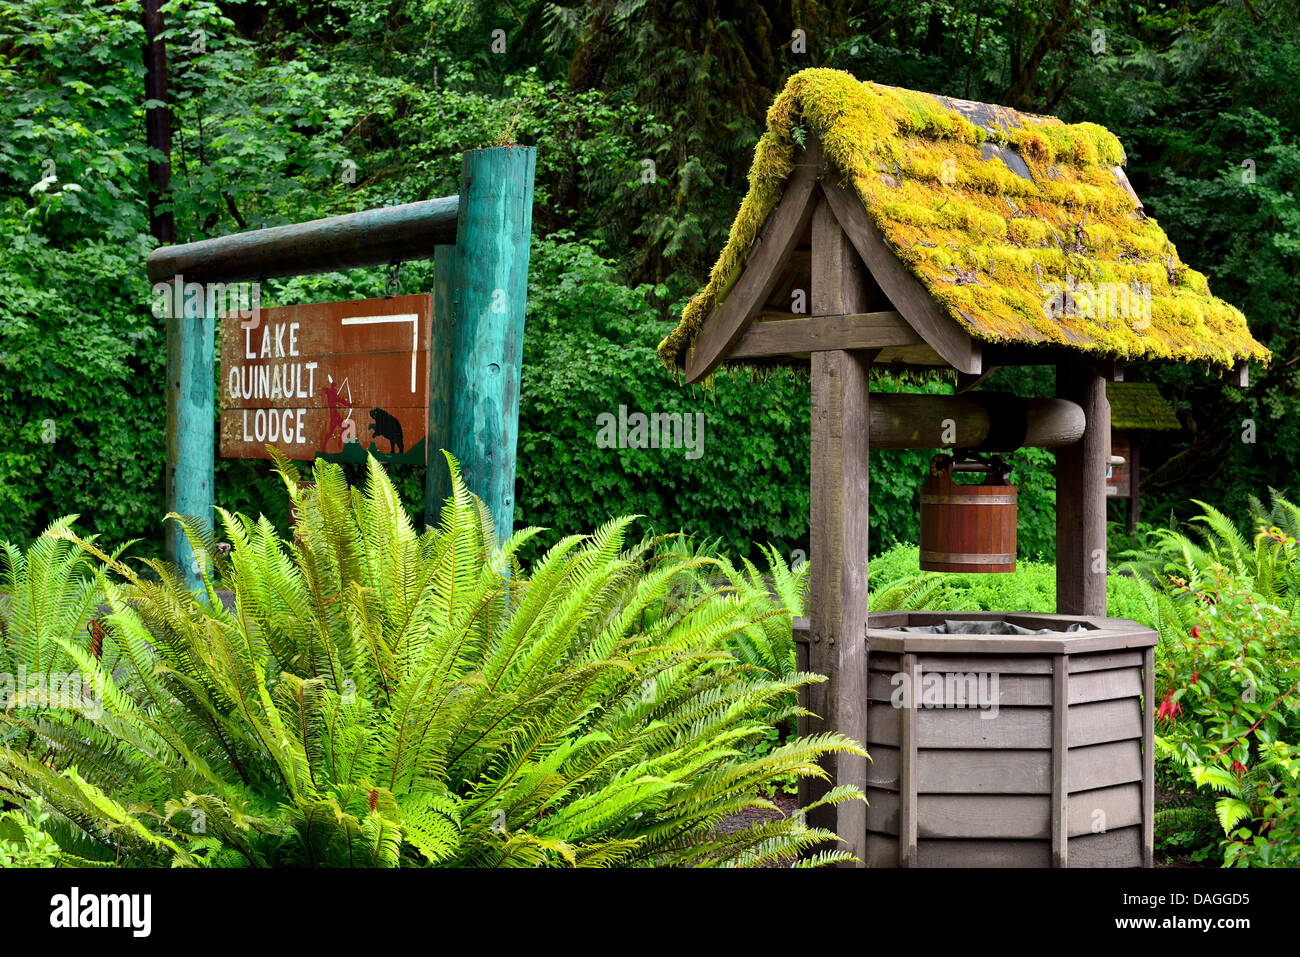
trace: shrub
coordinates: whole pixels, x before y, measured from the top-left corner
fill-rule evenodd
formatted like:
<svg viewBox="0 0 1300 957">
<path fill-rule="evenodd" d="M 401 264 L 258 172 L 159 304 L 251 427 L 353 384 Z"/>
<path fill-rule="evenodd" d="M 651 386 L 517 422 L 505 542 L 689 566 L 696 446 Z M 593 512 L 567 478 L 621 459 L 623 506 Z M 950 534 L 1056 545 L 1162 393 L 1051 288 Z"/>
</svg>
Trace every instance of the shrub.
<svg viewBox="0 0 1300 957">
<path fill-rule="evenodd" d="M 1226 866 L 1293 866 L 1300 858 L 1300 749 L 1294 743 L 1300 735 L 1300 627 L 1295 616 L 1300 596 L 1300 542 L 1277 527 L 1261 524 L 1250 543 L 1223 513 L 1198 501 L 1204 513 L 1195 520 L 1205 527 L 1199 541 L 1170 529 L 1161 533 L 1161 553 L 1167 561 L 1161 579 L 1162 639 L 1158 647 L 1157 692 L 1159 698 L 1157 747 L 1202 790 L 1215 796 L 1215 812 L 1224 836 L 1221 845 Z M 1288 511 L 1295 507 L 1275 494 L 1273 508 Z"/>
<path fill-rule="evenodd" d="M 35 800 L 30 812 L 16 810 L 0 813 L 0 868 L 44 868 L 57 866 L 61 861 L 61 853 L 59 847 L 41 827 L 48 819 L 49 815 L 40 801 Z"/>
<path fill-rule="evenodd" d="M 206 596 L 194 596 L 166 563 L 147 560 L 154 582 L 64 528 L 54 530 L 100 560 L 99 584 L 110 609 L 101 656 L 121 655 L 112 672 L 81 641 L 56 639 L 101 693 L 86 706 L 0 716 L 33 743 L 0 746 L 0 796 L 30 809 L 39 798 L 51 811 L 42 826 L 69 858 L 123 864 L 381 866 L 753 865 L 788 859 L 836 839 L 796 815 L 722 834 L 716 823 L 744 807 L 773 807 L 758 791 L 784 776 L 823 776 L 819 756 L 862 748 L 837 734 L 793 740 L 761 756 L 746 756 L 745 747 L 797 712 L 791 694 L 816 676 L 759 674 L 725 650 L 738 633 L 786 612 L 765 596 L 712 590 L 685 604 L 670 597 L 710 560 L 656 552 L 652 542 L 624 550 L 625 517 L 586 537 L 568 535 L 525 572 L 515 554 L 538 530 L 526 529 L 497 544 L 487 509 L 467 492 L 453 463 L 453 491 L 436 528 L 417 535 L 383 469 L 371 459 L 365 489 L 350 489 L 337 466 L 317 466 L 315 489 L 304 489 L 285 460 L 277 467 L 301 516 L 293 542 L 281 541 L 269 522 L 219 511 L 230 554 L 183 519 L 204 573 Z M 825 865 L 848 858 L 843 851 L 821 850 L 800 863 Z M 862 796 L 841 786 L 828 793 L 830 803 Z M 231 610 L 222 605 L 222 586 L 234 596 Z"/>
<path fill-rule="evenodd" d="M 1053 613 L 1056 606 L 1056 569 L 1053 563 L 1019 559 L 1016 572 L 1000 574 L 929 573 L 919 571 L 919 547 L 911 544 L 898 544 L 872 560 L 870 565 L 871 607 L 873 611 L 929 609 L 960 611 L 1011 611 Z M 1107 577 L 1108 614 L 1113 617 L 1129 618 L 1156 629 L 1157 616 L 1150 604 L 1155 594 L 1132 577 L 1116 573 Z"/>
</svg>

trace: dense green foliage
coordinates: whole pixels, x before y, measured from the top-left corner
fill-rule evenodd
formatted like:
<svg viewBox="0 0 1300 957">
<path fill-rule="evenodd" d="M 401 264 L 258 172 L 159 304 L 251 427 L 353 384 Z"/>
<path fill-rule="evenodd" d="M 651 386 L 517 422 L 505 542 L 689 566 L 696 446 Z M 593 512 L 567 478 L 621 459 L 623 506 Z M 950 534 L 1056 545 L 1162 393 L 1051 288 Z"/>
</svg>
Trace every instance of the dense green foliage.
<svg viewBox="0 0 1300 957">
<path fill-rule="evenodd" d="M 1257 513 L 1254 540 L 1246 539 L 1224 513 L 1203 504 L 1199 535 L 1163 532 L 1158 551 L 1163 560 L 1160 601 L 1162 640 L 1158 649 L 1157 693 L 1160 697 L 1156 743 L 1177 770 L 1188 776 L 1198 789 L 1214 796 L 1224 862 L 1228 866 L 1295 866 L 1300 860 L 1300 591 L 1300 509 L 1276 494 L 1267 512 Z"/>
<path fill-rule="evenodd" d="M 790 619 L 765 589 L 695 588 L 695 576 L 715 561 L 648 541 L 625 549 L 626 518 L 560 541 L 527 571 L 515 554 L 537 529 L 522 530 L 498 544 L 487 508 L 467 491 L 452 462 L 452 491 L 437 528 L 417 533 L 382 468 L 371 458 L 365 489 L 351 489 L 337 465 L 317 469 L 315 489 L 304 489 L 287 461 L 278 466 L 300 517 L 293 542 L 282 541 L 268 522 L 221 511 L 228 553 L 200 529 L 183 522 L 203 565 L 206 596 L 190 593 L 173 568 L 151 560 L 152 582 L 60 524 L 23 556 L 9 549 L 10 640 L 33 659 L 50 646 L 74 666 L 85 693 L 17 692 L 0 715 L 0 796 L 30 812 L 30 824 L 57 841 L 60 859 L 94 864 L 221 866 L 646 866 L 751 866 L 786 860 L 837 839 L 796 814 L 724 833 L 715 827 L 725 816 L 750 807 L 774 807 L 758 793 L 791 776 L 824 776 L 818 757 L 862 748 L 838 735 L 824 734 L 753 752 L 773 725 L 800 714 L 794 692 L 821 677 L 749 667 L 726 649 L 771 618 Z M 86 617 L 87 594 L 108 604 L 98 639 L 70 635 Z M 79 579 L 64 572 L 87 554 L 98 560 L 94 579 Z M 846 852 L 818 850 L 800 864 L 835 864 Z M 863 799 L 853 788 L 834 787 L 825 800 Z M 46 606 L 38 615 L 21 603 L 34 595 Z"/>
<path fill-rule="evenodd" d="M 1297 278 L 1300 115 L 1291 96 L 1300 68 L 1295 9 L 1200 1 L 1171 8 L 1063 0 L 1048 13 L 1030 4 L 822 2 L 795 5 L 595 0 L 585 5 L 337 2 L 264 5 L 175 0 L 166 9 L 175 136 L 171 198 L 178 242 L 454 192 L 463 149 L 511 138 L 540 148 L 517 510 L 529 520 L 566 529 L 594 514 L 641 513 L 655 529 L 687 528 L 740 554 L 768 541 L 789 557 L 806 548 L 807 385 L 796 378 L 722 377 L 712 398 L 679 386 L 660 370 L 650 350 L 706 274 L 733 217 L 768 103 L 790 73 L 808 65 L 840 66 L 863 78 L 1101 122 L 1124 140 L 1132 182 L 1192 266 L 1209 273 L 1214 291 L 1241 307 L 1280 361 L 1244 395 L 1193 369 L 1153 369 L 1187 428 L 1147 441 L 1146 515 L 1188 514 L 1186 486 L 1236 512 L 1254 487 L 1289 487 L 1297 430 Z M 108 540 L 140 537 L 147 553 L 162 547 L 163 325 L 149 314 L 143 260 L 149 247 L 139 2 L 0 0 L 0 284 L 0 403 L 16 412 L 0 421 L 0 534 L 18 541 L 72 510 Z M 706 414 L 705 455 L 689 461 L 680 450 L 599 449 L 593 440 L 596 415 L 641 410 Z M 877 548 L 912 539 L 924 453 L 873 454 L 873 527 Z M 1049 454 L 1022 453 L 1022 556 L 1051 553 Z M 283 500 L 259 463 L 219 462 L 217 500 L 286 525 Z M 380 295 L 382 276 L 363 271 L 268 283 L 266 304 Z M 1002 370 L 986 386 L 1040 394 L 1051 388 L 1050 373 Z M 418 471 L 394 471 L 405 501 L 420 498 Z M 426 264 L 403 269 L 405 290 L 428 288 Z M 587 480 L 560 488 L 552 479 L 574 460 Z"/>
</svg>

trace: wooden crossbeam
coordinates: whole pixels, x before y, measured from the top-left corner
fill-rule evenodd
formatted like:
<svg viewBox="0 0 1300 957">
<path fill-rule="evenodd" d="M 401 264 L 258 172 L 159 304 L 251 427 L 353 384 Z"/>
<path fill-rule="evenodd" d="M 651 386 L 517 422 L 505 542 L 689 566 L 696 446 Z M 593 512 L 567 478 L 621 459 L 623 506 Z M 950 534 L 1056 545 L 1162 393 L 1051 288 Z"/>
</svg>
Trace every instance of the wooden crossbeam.
<svg viewBox="0 0 1300 957">
<path fill-rule="evenodd" d="M 797 354 L 840 349 L 878 349 L 893 346 L 919 345 L 924 341 L 896 310 L 832 316 L 815 316 L 753 322 L 727 354 L 727 359 Z"/>
</svg>

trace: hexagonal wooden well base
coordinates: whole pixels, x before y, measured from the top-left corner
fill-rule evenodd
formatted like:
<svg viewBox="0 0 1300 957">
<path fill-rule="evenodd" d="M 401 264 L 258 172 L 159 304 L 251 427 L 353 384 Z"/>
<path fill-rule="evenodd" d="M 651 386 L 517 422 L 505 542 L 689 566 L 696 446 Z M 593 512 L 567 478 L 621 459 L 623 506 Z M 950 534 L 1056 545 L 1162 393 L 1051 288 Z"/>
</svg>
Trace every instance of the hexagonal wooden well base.
<svg viewBox="0 0 1300 957">
<path fill-rule="evenodd" d="M 1128 620 L 1080 616 L 1006 613 L 873 612 L 868 629 L 868 749 L 873 759 L 868 778 L 867 866 L 1150 866 L 1153 840 L 1152 674 L 1156 633 Z M 1029 630 L 1053 629 L 1052 633 L 1023 635 L 930 634 L 901 630 L 947 622 L 1006 622 Z"/>
</svg>

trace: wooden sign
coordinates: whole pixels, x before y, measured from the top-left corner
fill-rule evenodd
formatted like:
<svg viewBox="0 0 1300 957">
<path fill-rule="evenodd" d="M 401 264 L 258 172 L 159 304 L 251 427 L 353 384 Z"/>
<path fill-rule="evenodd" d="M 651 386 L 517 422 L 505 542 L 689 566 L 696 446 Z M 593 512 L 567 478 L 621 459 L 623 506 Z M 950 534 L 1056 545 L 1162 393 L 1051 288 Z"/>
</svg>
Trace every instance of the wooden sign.
<svg viewBox="0 0 1300 957">
<path fill-rule="evenodd" d="M 268 444 L 296 460 L 364 461 L 368 451 L 383 461 L 424 464 L 429 407 L 427 362 L 432 320 L 432 296 L 418 295 L 261 309 L 256 325 L 235 315 L 221 318 L 220 455 L 229 458 L 269 458 Z"/>
<path fill-rule="evenodd" d="M 1129 498 L 1131 494 L 1131 455 L 1129 430 L 1112 430 L 1111 445 L 1112 455 L 1124 458 L 1123 464 L 1110 465 L 1107 476 L 1106 493 L 1108 497 L 1121 498 Z"/>
</svg>

